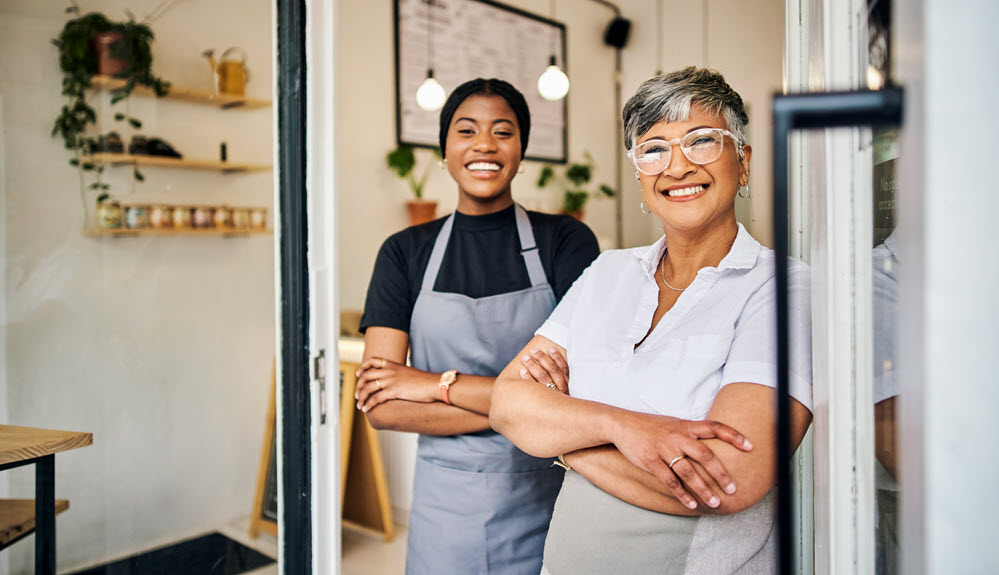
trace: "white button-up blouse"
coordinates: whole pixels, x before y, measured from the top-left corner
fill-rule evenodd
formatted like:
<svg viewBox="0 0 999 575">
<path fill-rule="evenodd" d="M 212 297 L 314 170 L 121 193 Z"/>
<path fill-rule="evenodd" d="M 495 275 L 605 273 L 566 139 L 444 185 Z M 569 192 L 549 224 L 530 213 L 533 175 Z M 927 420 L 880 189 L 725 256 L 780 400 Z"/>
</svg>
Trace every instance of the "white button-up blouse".
<svg viewBox="0 0 999 575">
<path fill-rule="evenodd" d="M 729 383 L 746 382 L 776 387 L 776 283 L 773 250 L 762 247 L 740 224 L 733 246 L 717 267 L 703 268 L 639 348 L 634 347 L 648 333 L 659 298 L 655 275 L 666 245 L 665 236 L 651 246 L 605 252 L 580 276 L 549 318 L 536 333 L 567 349 L 570 395 L 635 411 L 697 420 L 705 418 L 721 388 Z M 790 395 L 811 411 L 811 339 L 808 266 L 795 260 L 789 268 L 790 336 Z"/>
</svg>

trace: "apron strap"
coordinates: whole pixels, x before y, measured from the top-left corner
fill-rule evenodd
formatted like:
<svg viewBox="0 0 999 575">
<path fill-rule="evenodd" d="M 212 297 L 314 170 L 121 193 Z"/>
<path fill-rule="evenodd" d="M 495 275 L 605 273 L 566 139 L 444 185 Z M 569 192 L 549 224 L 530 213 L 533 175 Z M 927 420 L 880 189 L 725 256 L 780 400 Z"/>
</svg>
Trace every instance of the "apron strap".
<svg viewBox="0 0 999 575">
<path fill-rule="evenodd" d="M 440 268 L 443 260 L 448 241 L 452 231 L 454 219 L 454 213 L 452 213 L 445 221 L 436 239 L 435 244 L 422 281 L 422 291 L 432 291 Z"/>
<path fill-rule="evenodd" d="M 533 230 L 526 212 L 519 204 L 515 204 L 516 220 L 521 247 L 521 253 L 525 263 L 528 272 L 532 287 L 539 287 L 548 285 L 548 283 L 540 258 L 533 233 Z"/>
<path fill-rule="evenodd" d="M 526 212 L 519 204 L 515 204 L 516 223 L 521 247 L 521 254 L 528 272 L 532 287 L 549 286 L 540 258 L 533 233 L 533 229 Z M 445 221 L 436 239 L 422 282 L 422 291 L 433 291 L 433 287 L 440 269 L 449 239 L 453 230 L 454 212 Z"/>
</svg>

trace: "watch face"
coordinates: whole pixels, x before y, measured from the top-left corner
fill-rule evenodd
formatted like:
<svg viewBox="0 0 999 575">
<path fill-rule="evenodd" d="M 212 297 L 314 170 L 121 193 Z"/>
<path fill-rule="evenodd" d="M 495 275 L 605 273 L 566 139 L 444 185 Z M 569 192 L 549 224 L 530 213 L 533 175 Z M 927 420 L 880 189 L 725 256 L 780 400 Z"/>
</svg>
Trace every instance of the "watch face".
<svg viewBox="0 0 999 575">
<path fill-rule="evenodd" d="M 456 379 L 456 373 L 453 369 L 448 371 L 442 374 L 440 384 L 445 386 L 452 384 Z"/>
</svg>

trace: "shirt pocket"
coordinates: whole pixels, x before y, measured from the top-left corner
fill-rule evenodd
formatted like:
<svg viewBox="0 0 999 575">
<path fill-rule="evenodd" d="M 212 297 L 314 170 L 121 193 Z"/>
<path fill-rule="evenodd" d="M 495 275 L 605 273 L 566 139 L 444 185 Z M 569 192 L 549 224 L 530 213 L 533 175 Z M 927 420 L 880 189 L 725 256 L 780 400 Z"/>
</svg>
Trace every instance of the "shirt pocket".
<svg viewBox="0 0 999 575">
<path fill-rule="evenodd" d="M 687 419 L 701 419 L 707 414 L 720 388 L 723 367 L 726 362 L 731 343 L 731 337 L 707 334 L 670 340 L 656 352 L 656 358 L 652 360 L 640 392 L 640 397 L 644 403 L 660 414 Z"/>
</svg>

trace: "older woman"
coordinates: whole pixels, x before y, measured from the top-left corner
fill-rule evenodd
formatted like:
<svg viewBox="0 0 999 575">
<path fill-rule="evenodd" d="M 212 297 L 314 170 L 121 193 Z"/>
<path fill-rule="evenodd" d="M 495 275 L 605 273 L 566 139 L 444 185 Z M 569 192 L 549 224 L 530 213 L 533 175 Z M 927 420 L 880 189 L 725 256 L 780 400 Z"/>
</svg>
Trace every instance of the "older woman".
<svg viewBox="0 0 999 575">
<path fill-rule="evenodd" d="M 524 97 L 509 83 L 496 79 L 475 79 L 456 87 L 440 113 L 440 145 L 448 172 L 457 184 L 457 210 L 447 217 L 404 230 L 386 240 L 377 258 L 361 325 L 365 333 L 365 358 L 358 382 L 357 402 L 374 427 L 419 433 L 406 562 L 406 573 L 435 575 L 457 573 L 517 574 L 538 572 L 547 528 L 563 474 L 550 460 L 527 455 L 489 427 L 492 381 L 530 338 L 598 252 L 596 238 L 585 225 L 570 217 L 529 212 L 514 203 L 511 187 L 528 144 L 530 113 Z M 411 351 L 412 367 L 406 366 L 407 351 Z"/>
<path fill-rule="evenodd" d="M 742 99 L 717 72 L 691 67 L 646 81 L 624 107 L 625 139 L 643 194 L 642 210 L 659 220 L 665 236 L 649 247 L 604 252 L 582 275 L 516 361 L 507 366 L 494 385 L 490 423 L 526 452 L 539 457 L 558 456 L 568 469 L 545 543 L 544 574 L 772 572 L 774 524 L 771 490 L 775 480 L 775 257 L 736 222 L 734 204 L 739 188 L 748 183 L 752 151 L 745 141 L 746 113 Z M 791 389 L 793 442 L 796 448 L 810 423 L 811 378 L 807 268 L 799 264 L 790 269 L 793 330 Z"/>
</svg>

